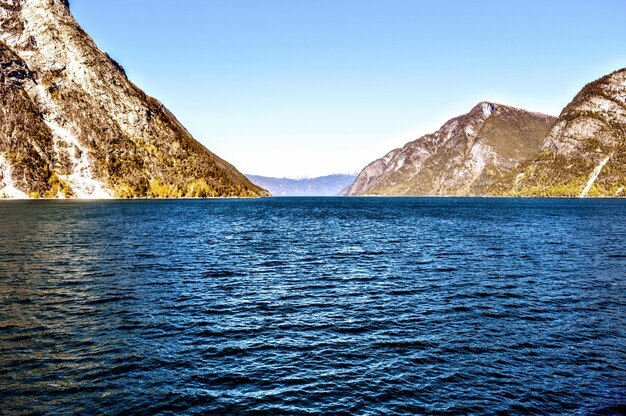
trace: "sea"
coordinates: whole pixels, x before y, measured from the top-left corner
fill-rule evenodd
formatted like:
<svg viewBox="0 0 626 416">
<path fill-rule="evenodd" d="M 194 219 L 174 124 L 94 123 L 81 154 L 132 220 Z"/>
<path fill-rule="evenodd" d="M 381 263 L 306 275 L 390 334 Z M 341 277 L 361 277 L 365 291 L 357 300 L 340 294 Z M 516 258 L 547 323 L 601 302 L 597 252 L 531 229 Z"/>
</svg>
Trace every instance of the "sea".
<svg viewBox="0 0 626 416">
<path fill-rule="evenodd" d="M 0 414 L 15 415 L 318 415 L 626 415 L 626 199 L 380 198 L 337 197 L 134 201 L 8 201 L 0 203 Z"/>
</svg>

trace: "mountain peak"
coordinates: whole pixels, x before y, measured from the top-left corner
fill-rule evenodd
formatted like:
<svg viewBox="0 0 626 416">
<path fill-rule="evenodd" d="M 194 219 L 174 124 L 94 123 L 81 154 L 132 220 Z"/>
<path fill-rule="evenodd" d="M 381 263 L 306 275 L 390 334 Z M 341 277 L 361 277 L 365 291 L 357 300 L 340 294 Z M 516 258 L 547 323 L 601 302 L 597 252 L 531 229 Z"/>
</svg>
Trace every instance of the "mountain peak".
<svg viewBox="0 0 626 416">
<path fill-rule="evenodd" d="M 486 101 L 482 101 L 476 105 L 470 112 L 470 113 L 474 113 L 474 112 L 483 114 L 482 115 L 482 116 L 487 117 L 491 116 L 496 109 L 497 104 L 490 102 Z"/>
<path fill-rule="evenodd" d="M 364 168 L 348 191 L 347 195 L 482 195 L 496 179 L 539 151 L 544 138 L 554 120 L 552 117 L 482 100 L 467 113 L 445 123 L 437 132 L 423 136 L 399 149 L 394 150 Z"/>
<path fill-rule="evenodd" d="M 94 42 L 79 26 L 69 11 L 67 0 L 5 0 L 0 3 L 0 60 L 0 92 L 4 100 L 0 114 L 0 191 L 5 188 L 19 191 L 29 196 L 96 198 L 110 197 L 181 196 L 252 196 L 267 195 L 266 191 L 254 185 L 230 164 L 216 156 L 195 140 L 176 118 L 157 100 L 147 95 L 127 79 L 120 65 L 98 48 Z"/>
</svg>

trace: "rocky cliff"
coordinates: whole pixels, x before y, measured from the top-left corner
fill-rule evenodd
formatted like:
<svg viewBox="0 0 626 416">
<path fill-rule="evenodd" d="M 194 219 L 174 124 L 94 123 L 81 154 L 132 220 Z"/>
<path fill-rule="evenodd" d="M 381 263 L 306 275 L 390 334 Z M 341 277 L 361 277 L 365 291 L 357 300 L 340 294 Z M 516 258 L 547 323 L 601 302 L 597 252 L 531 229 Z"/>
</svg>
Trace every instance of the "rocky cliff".
<svg viewBox="0 0 626 416">
<path fill-rule="evenodd" d="M 534 113 L 490 102 L 481 102 L 468 113 L 452 119 L 443 125 L 438 131 L 408 143 L 402 149 L 396 149 L 365 167 L 348 191 L 346 195 L 488 195 L 491 188 L 520 164 L 540 151 L 544 139 L 554 121 L 553 117 L 538 113 Z"/>
<path fill-rule="evenodd" d="M 625 196 L 626 178 L 626 67 L 586 85 L 564 109 L 547 136 L 541 152 L 523 164 L 502 181 L 499 190 L 510 195 L 531 196 Z"/>
<path fill-rule="evenodd" d="M 1 91 L 0 124 L 0 197 L 74 197 L 78 198 L 216 196 L 255 196 L 268 195 L 266 191 L 253 184 L 232 166 L 203 147 L 160 102 L 148 96 L 128 80 L 122 67 L 99 49 L 72 17 L 66 0 L 0 0 L 0 87 Z"/>
</svg>

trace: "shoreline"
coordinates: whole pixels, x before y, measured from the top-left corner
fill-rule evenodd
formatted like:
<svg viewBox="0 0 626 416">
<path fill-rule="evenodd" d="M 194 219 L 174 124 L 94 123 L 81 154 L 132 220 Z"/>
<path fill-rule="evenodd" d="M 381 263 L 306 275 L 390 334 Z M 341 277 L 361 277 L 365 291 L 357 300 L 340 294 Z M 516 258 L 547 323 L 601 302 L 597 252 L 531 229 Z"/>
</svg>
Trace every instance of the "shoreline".
<svg viewBox="0 0 626 416">
<path fill-rule="evenodd" d="M 325 198 L 338 198 L 354 199 L 358 198 L 377 199 L 393 198 L 416 199 L 518 199 L 522 200 L 543 199 L 570 199 L 583 200 L 590 199 L 594 200 L 601 199 L 626 199 L 626 196 L 587 196 L 583 197 L 575 196 L 466 196 L 444 195 L 422 195 L 418 196 L 400 195 L 370 195 L 348 196 L 336 195 L 334 196 L 271 196 L 249 197 L 234 197 L 230 196 L 220 197 L 191 197 L 169 198 L 152 198 L 148 197 L 134 198 L 107 198 L 103 199 L 91 198 L 0 198 L 0 203 L 22 201 L 35 202 L 39 201 L 44 202 L 56 201 L 61 202 L 109 202 L 132 201 L 183 201 L 188 200 L 192 201 L 205 200 L 250 200 L 273 199 L 304 198 L 308 199 Z"/>
</svg>

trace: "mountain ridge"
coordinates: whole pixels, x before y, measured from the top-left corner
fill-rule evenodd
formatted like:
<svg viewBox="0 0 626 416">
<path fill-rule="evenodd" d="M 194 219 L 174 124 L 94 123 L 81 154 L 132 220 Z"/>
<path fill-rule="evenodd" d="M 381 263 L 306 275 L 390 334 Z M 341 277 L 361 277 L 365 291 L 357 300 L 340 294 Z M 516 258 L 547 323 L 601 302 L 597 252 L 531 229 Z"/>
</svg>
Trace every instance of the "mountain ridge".
<svg viewBox="0 0 626 416">
<path fill-rule="evenodd" d="M 342 194 L 352 182 L 356 179 L 356 175 L 342 174 L 336 174 L 310 178 L 279 178 L 247 174 L 246 176 L 254 183 L 270 191 L 273 196 L 337 196 Z"/>
<path fill-rule="evenodd" d="M 622 68 L 589 83 L 581 89 L 556 118 L 487 102 L 481 102 L 468 113 L 450 120 L 437 131 L 408 143 L 402 148 L 394 150 L 366 166 L 347 193 L 351 195 L 391 195 L 482 196 L 579 197 L 594 196 L 599 197 L 626 196 L 626 68 Z M 509 116 L 493 119 L 487 108 L 507 109 Z M 414 169 L 402 169 L 407 160 L 413 162 Z M 471 117 L 481 107 L 483 117 Z M 467 132 L 452 132 L 460 124 Z"/>
<path fill-rule="evenodd" d="M 510 174 L 515 178 L 505 178 L 498 188 L 507 195 L 520 196 L 626 196 L 626 115 L 626 67 L 615 71 L 585 85 L 581 90 L 563 110 L 546 138 L 541 152 L 532 159 L 521 165 L 516 171 Z"/>
<path fill-rule="evenodd" d="M 423 196 L 454 195 L 478 196 L 485 194 L 487 188 L 501 176 L 518 165 L 521 161 L 540 150 L 542 140 L 555 118 L 547 115 L 487 101 L 483 101 L 474 106 L 468 113 L 450 119 L 437 131 L 409 142 L 401 148 L 395 149 L 365 167 L 346 195 L 419 195 Z"/>
<path fill-rule="evenodd" d="M 0 191 L 15 197 L 15 189 L 24 197 L 77 197 L 81 198 L 215 196 L 264 196 L 270 194 L 252 183 L 233 166 L 211 152 L 198 142 L 163 104 L 146 94 L 128 79 L 122 67 L 98 47 L 73 18 L 69 10 L 69 2 L 61 0 L 4 0 L 0 5 L 0 42 L 3 91 L 10 96 L 4 100 L 2 113 L 3 137 L 0 143 L 2 181 Z"/>
</svg>

